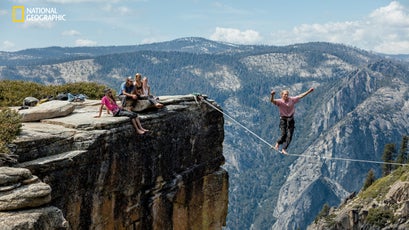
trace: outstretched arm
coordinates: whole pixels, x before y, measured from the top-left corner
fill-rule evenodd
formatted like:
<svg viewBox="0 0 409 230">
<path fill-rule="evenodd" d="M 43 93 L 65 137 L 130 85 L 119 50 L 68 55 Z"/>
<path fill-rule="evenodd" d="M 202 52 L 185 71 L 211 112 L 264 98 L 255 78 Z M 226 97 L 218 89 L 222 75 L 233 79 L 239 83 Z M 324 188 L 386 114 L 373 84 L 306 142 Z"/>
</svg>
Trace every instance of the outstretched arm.
<svg viewBox="0 0 409 230">
<path fill-rule="evenodd" d="M 309 89 L 309 90 L 297 96 L 300 98 L 300 99 L 306 96 L 313 91 L 315 90 L 312 88 Z"/>
<path fill-rule="evenodd" d="M 274 104 L 277 105 L 275 99 L 274 100 L 275 92 L 276 91 L 271 91 L 271 97 L 270 101 Z"/>
<path fill-rule="evenodd" d="M 95 116 L 95 118 L 97 118 L 101 117 L 102 111 L 104 105 L 102 103 L 99 110 L 99 115 Z"/>
</svg>

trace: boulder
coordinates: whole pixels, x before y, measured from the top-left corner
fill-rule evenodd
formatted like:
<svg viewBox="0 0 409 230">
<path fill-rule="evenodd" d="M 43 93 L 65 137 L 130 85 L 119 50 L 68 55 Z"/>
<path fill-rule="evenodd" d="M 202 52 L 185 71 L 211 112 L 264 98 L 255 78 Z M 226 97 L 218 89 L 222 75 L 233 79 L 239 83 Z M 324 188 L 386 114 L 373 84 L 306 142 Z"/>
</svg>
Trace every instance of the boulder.
<svg viewBox="0 0 409 230">
<path fill-rule="evenodd" d="M 52 118 L 65 116 L 70 114 L 74 111 L 75 107 L 75 104 L 67 101 L 63 101 L 53 100 L 55 101 L 50 101 L 28 109 L 20 110 L 19 109 L 19 114 L 23 115 L 22 116 L 22 120 L 23 122 L 27 122 L 40 121 L 40 120 Z"/>
<path fill-rule="evenodd" d="M 65 218 L 61 210 L 53 206 L 46 206 L 51 200 L 51 187 L 47 184 L 42 182 L 38 177 L 33 175 L 29 169 L 24 168 L 0 167 L 0 229 L 4 230 L 23 229 L 61 229 L 59 230 L 70 229 L 69 223 Z"/>
<path fill-rule="evenodd" d="M 28 179 L 28 178 L 32 177 L 32 175 L 30 171 L 28 169 L 24 168 L 3 167 L 2 167 L 0 167 L 0 187 L 11 184 L 20 182 L 20 181 Z"/>
<path fill-rule="evenodd" d="M 150 109 L 151 108 L 155 108 L 155 106 L 148 100 L 132 100 L 128 99 L 127 101 L 126 99 L 126 103 L 125 107 L 130 110 L 136 112 L 140 112 L 144 110 Z"/>
<path fill-rule="evenodd" d="M 49 203 L 51 199 L 51 188 L 49 185 L 42 182 L 37 177 L 32 175 L 28 169 L 20 168 L 0 167 L 0 211 L 13 210 L 23 209 L 29 207 L 37 207 Z"/>
<path fill-rule="evenodd" d="M 30 207 L 38 207 L 45 204 L 49 203 L 51 200 L 51 187 L 43 182 L 38 181 L 27 185 L 21 184 L 14 184 L 11 190 L 4 193 L 0 195 L 0 211 L 13 210 L 17 210 L 26 208 Z"/>
<path fill-rule="evenodd" d="M 66 229 L 70 229 L 69 224 L 64 217 L 61 210 L 57 208 L 52 206 L 47 206 L 49 207 L 44 207 L 33 209 L 22 210 L 16 211 L 0 212 L 0 229 L 4 230 L 25 229 L 41 230 L 46 229 L 57 229 L 61 230 Z"/>
</svg>

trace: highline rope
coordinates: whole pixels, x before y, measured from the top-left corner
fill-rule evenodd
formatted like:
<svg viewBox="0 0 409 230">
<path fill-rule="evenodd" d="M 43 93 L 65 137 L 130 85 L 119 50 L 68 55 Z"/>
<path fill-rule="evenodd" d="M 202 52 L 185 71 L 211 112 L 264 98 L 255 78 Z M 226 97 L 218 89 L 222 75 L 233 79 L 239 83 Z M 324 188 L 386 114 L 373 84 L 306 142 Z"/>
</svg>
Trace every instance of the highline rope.
<svg viewBox="0 0 409 230">
<path fill-rule="evenodd" d="M 348 158 L 332 157 L 328 157 L 316 155 L 294 154 L 288 153 L 284 155 L 291 156 L 293 156 L 311 158 L 318 158 L 328 160 L 350 161 L 351 162 L 371 163 L 376 164 L 397 165 L 402 166 L 409 165 L 409 164 L 390 162 L 377 161 L 369 160 L 354 159 Z M 251 134 L 270 147 L 270 148 L 275 150 L 273 145 L 252 131 L 232 117 L 209 102 L 204 98 L 201 98 L 201 100 L 211 107 L 224 115 Z M 196 99 L 196 97 L 198 95 L 194 95 Z"/>
</svg>

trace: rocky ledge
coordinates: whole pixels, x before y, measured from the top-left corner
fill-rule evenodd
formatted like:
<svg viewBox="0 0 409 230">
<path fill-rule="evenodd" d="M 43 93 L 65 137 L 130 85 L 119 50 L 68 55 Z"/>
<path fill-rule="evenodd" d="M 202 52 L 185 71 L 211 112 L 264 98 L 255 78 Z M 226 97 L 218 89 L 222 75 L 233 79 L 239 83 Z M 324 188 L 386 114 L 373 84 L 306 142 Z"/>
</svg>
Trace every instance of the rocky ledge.
<svg viewBox="0 0 409 230">
<path fill-rule="evenodd" d="M 136 135 L 128 117 L 114 117 L 103 112 L 102 118 L 94 118 L 101 102 L 89 100 L 82 102 L 48 102 L 32 110 L 36 115 L 30 114 L 30 109 L 23 112 L 25 117 L 35 117 L 36 122 L 24 122 L 21 133 L 15 142 L 17 148 L 15 153 L 19 158 L 18 167 L 22 175 L 12 181 L 6 181 L 0 185 L 4 191 L 0 191 L 0 206 L 7 207 L 12 206 L 14 211 L 10 212 L 5 209 L 0 214 L 0 227 L 7 226 L 7 222 L 14 223 L 16 218 L 20 221 L 28 220 L 27 216 L 37 217 L 37 225 L 31 223 L 32 229 L 222 229 L 226 219 L 228 198 L 228 173 L 220 167 L 225 163 L 222 153 L 222 145 L 224 137 L 222 114 L 205 103 L 201 103 L 192 95 L 161 97 L 161 101 L 165 106 L 160 109 L 151 109 L 138 113 L 143 126 L 151 131 L 142 135 Z M 20 206 L 11 201 L 13 196 L 20 197 Z M 25 189 L 30 191 L 17 196 L 19 190 Z M 40 220 L 42 216 L 49 216 L 51 220 Z M 51 228 L 43 222 L 55 224 Z M 67 114 L 60 109 L 68 110 Z M 55 118 L 52 111 L 56 112 Z"/>
<path fill-rule="evenodd" d="M 40 225 L 42 229 L 67 229 L 69 225 L 58 208 L 50 206 L 46 207 L 41 207 L 51 202 L 51 187 L 47 184 L 40 181 L 38 177 L 32 175 L 28 169 L 20 168 L 0 167 L 0 229 L 39 229 Z"/>
</svg>

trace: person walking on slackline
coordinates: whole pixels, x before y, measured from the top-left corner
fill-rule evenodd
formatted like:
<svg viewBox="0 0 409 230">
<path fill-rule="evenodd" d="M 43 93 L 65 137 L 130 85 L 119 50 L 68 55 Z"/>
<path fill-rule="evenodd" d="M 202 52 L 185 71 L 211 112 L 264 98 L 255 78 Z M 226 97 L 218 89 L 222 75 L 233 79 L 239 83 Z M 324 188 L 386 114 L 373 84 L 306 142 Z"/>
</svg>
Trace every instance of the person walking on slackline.
<svg viewBox="0 0 409 230">
<path fill-rule="evenodd" d="M 279 146 L 282 145 L 282 150 L 280 151 L 284 154 L 288 154 L 287 149 L 292 139 L 293 134 L 295 126 L 294 116 L 295 110 L 295 104 L 299 102 L 303 98 L 315 89 L 311 88 L 309 90 L 301 94 L 294 97 L 290 97 L 288 89 L 281 92 L 281 99 L 274 99 L 275 93 L 274 89 L 271 92 L 271 102 L 279 108 L 280 122 L 279 126 L 281 131 L 281 135 L 274 147 L 279 152 Z"/>
</svg>

